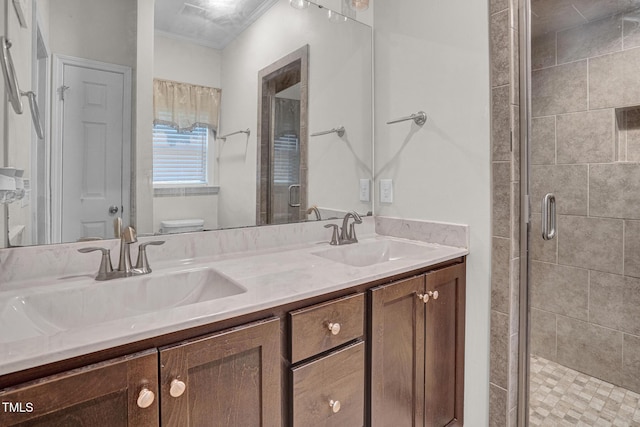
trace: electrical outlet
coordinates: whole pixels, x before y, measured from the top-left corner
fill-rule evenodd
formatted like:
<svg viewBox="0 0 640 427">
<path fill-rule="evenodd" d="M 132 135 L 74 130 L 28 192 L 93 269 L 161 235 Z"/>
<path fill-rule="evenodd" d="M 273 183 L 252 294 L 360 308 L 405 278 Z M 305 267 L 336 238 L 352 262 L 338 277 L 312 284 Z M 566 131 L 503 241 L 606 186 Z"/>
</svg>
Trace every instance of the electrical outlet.
<svg viewBox="0 0 640 427">
<path fill-rule="evenodd" d="M 361 202 L 369 202 L 370 200 L 370 180 L 368 179 L 360 179 L 360 186 L 359 197 Z"/>
<path fill-rule="evenodd" d="M 392 179 L 380 179 L 380 203 L 393 203 L 393 184 Z"/>
</svg>

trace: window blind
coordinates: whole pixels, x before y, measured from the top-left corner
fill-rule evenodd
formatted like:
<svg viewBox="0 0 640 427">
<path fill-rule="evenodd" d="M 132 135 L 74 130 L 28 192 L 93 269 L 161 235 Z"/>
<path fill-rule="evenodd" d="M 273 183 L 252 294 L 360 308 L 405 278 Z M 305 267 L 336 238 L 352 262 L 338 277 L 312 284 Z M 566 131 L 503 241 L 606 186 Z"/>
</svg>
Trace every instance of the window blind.
<svg viewBox="0 0 640 427">
<path fill-rule="evenodd" d="M 274 163 L 273 167 L 274 179 L 274 184 L 299 184 L 299 140 L 296 134 L 284 134 L 274 138 Z"/>
<path fill-rule="evenodd" d="M 153 128 L 153 184 L 207 184 L 207 157 L 209 132 L 207 128 L 198 127 L 191 131 L 179 131 L 171 126 L 156 124 Z"/>
</svg>

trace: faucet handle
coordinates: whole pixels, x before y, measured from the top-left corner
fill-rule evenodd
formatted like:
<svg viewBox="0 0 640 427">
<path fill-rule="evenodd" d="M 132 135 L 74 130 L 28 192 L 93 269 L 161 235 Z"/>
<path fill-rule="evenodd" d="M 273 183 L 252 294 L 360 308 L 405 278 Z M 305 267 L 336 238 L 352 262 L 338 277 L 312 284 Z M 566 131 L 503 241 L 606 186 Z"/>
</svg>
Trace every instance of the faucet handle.
<svg viewBox="0 0 640 427">
<path fill-rule="evenodd" d="M 149 245 L 163 245 L 166 241 L 162 241 L 152 241 L 141 243 L 138 247 L 138 255 L 135 267 L 135 269 L 144 274 L 149 273 L 152 271 L 149 265 L 146 253 L 146 247 Z"/>
<path fill-rule="evenodd" d="M 78 252 L 83 253 L 88 253 L 96 251 L 101 251 L 102 253 L 101 261 L 96 279 L 97 280 L 105 280 L 109 274 L 113 272 L 110 254 L 110 250 L 105 248 L 99 247 L 90 247 L 78 249 Z"/>
<path fill-rule="evenodd" d="M 333 228 L 332 236 L 331 238 L 330 245 L 337 245 L 338 243 L 338 228 L 339 228 L 337 224 L 327 224 L 323 227 L 326 228 Z"/>
</svg>

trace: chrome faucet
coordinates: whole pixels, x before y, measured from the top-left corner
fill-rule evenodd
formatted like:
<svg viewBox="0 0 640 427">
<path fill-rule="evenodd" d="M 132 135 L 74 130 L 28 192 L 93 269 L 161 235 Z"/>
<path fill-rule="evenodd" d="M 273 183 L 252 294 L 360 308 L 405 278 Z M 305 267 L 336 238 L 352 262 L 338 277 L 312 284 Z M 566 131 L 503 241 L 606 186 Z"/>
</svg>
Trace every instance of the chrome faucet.
<svg viewBox="0 0 640 427">
<path fill-rule="evenodd" d="M 120 247 L 119 262 L 117 270 L 120 274 L 121 277 L 125 276 L 124 277 L 132 275 L 132 266 L 130 252 L 130 244 L 137 242 L 137 235 L 135 229 L 130 226 L 124 229 L 120 234 Z"/>
<path fill-rule="evenodd" d="M 316 205 L 314 205 L 307 209 L 306 214 L 308 215 L 312 213 L 312 212 L 315 214 L 316 218 L 317 222 L 318 221 L 322 220 L 320 212 Z"/>
<path fill-rule="evenodd" d="M 358 242 L 355 231 L 355 224 L 361 224 L 362 220 L 359 214 L 355 211 L 351 211 L 346 214 L 343 220 L 340 239 L 342 242 L 341 244 L 357 243 Z M 354 219 L 353 223 L 349 224 L 349 219 L 350 217 Z"/>
<path fill-rule="evenodd" d="M 332 237 L 329 245 L 341 245 L 354 243 L 358 242 L 355 230 L 355 224 L 362 224 L 362 219 L 358 213 L 354 211 L 351 211 L 346 214 L 343 220 L 343 223 L 338 234 L 338 224 L 329 224 L 325 225 L 325 228 L 332 228 Z M 349 218 L 353 218 L 354 222 L 349 224 Z"/>
<path fill-rule="evenodd" d="M 110 253 L 109 249 L 98 247 L 92 247 L 79 249 L 78 252 L 85 253 L 96 251 L 101 251 L 102 255 L 101 262 L 98 273 L 94 279 L 101 281 L 109 280 L 117 278 L 141 275 L 150 273 L 152 271 L 149 265 L 146 253 L 146 246 L 151 245 L 161 245 L 165 243 L 164 241 L 152 241 L 139 244 L 138 258 L 135 266 L 132 266 L 130 252 L 130 244 L 137 242 L 136 230 L 132 227 L 127 227 L 119 233 L 120 239 L 120 245 L 119 264 L 117 270 L 113 270 Z"/>
</svg>

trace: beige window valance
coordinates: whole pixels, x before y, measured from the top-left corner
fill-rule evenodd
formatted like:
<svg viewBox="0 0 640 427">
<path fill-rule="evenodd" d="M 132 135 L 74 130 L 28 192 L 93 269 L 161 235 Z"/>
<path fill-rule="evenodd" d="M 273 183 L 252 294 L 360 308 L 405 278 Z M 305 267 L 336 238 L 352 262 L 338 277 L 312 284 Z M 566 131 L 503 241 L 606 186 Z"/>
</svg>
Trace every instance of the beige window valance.
<svg viewBox="0 0 640 427">
<path fill-rule="evenodd" d="M 221 94 L 221 89 L 195 85 L 166 80 L 154 79 L 154 124 L 164 124 L 182 130 L 192 130 L 197 127 L 206 127 L 217 132 Z"/>
</svg>

